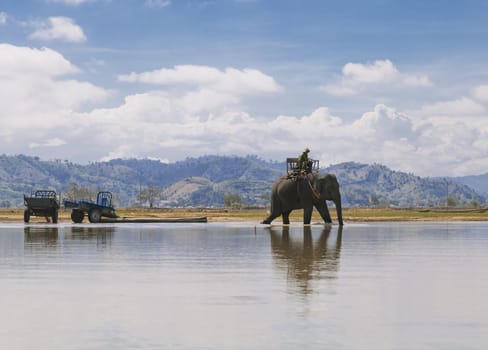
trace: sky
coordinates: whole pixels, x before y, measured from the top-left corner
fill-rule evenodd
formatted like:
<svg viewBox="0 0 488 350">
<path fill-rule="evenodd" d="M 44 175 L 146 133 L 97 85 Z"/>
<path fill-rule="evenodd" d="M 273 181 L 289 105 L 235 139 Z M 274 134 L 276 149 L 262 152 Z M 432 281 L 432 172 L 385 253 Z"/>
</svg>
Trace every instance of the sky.
<svg viewBox="0 0 488 350">
<path fill-rule="evenodd" d="M 488 5 L 487 1 L 413 0 L 409 1 L 377 0 L 267 0 L 0 0 L 0 153 L 38 156 L 44 160 L 61 159 L 83 164 L 117 158 L 145 158 L 171 162 L 204 155 L 255 155 L 264 160 L 283 161 L 287 157 L 298 156 L 305 147 L 311 148 L 310 157 L 320 160 L 322 166 L 344 162 L 378 163 L 421 176 L 460 176 L 488 173 Z"/>
</svg>

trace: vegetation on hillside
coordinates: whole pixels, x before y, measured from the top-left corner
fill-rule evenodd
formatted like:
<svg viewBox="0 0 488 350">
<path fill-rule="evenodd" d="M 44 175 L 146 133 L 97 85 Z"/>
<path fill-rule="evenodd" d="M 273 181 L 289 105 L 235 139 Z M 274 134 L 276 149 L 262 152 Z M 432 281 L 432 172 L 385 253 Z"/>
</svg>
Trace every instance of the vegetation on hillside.
<svg viewBox="0 0 488 350">
<path fill-rule="evenodd" d="M 170 164 L 166 164 L 156 160 L 142 159 L 117 159 L 106 162 L 98 162 L 82 165 L 60 160 L 46 161 L 23 155 L 12 156 L 0 155 L 0 207 L 23 207 L 23 194 L 28 194 L 38 189 L 54 189 L 64 198 L 69 199 L 77 197 L 95 196 L 99 190 L 111 191 L 114 195 L 116 207 L 141 206 L 150 207 L 230 207 L 268 206 L 272 183 L 285 172 L 285 164 L 265 161 L 254 156 L 238 157 L 208 156 L 188 159 Z M 469 205 L 474 207 L 486 204 L 486 197 L 467 186 L 454 181 L 454 179 L 426 178 L 392 170 L 383 165 L 375 164 L 371 165 L 349 162 L 330 166 L 321 171 L 336 174 L 341 185 L 344 206 L 444 206 Z"/>
<path fill-rule="evenodd" d="M 341 185 L 344 206 L 353 206 L 386 205 L 405 207 L 411 206 L 422 207 L 468 205 L 476 206 L 485 202 L 486 198 L 467 186 L 442 178 L 423 178 L 410 174 L 391 170 L 385 166 L 377 164 L 370 165 L 351 162 L 334 165 L 323 170 L 337 175 Z"/>
</svg>

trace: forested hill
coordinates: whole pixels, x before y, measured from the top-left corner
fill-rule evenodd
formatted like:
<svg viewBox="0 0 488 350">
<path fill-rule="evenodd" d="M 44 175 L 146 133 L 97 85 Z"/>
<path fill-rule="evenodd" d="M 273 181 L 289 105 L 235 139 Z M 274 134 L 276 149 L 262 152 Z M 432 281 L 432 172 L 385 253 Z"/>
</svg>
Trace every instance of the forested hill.
<svg viewBox="0 0 488 350">
<path fill-rule="evenodd" d="M 168 165 L 157 160 L 139 159 L 119 159 L 82 165 L 63 160 L 47 161 L 23 155 L 12 156 L 0 155 L 0 206 L 7 207 L 23 206 L 23 193 L 28 194 L 38 189 L 54 189 L 59 193 L 67 192 L 75 183 L 78 188 L 89 188 L 93 194 L 100 190 L 106 190 L 114 193 L 119 206 L 135 205 L 141 202 L 136 198 L 149 187 L 161 190 L 165 189 L 178 182 L 186 179 L 186 182 L 199 182 L 199 177 L 208 180 L 208 187 L 200 188 L 194 195 L 199 198 L 195 203 L 191 197 L 183 200 L 178 199 L 170 204 L 187 206 L 194 205 L 223 205 L 223 194 L 229 192 L 241 194 L 242 198 L 252 203 L 256 202 L 255 196 L 262 197 L 262 192 L 268 191 L 273 181 L 282 174 L 283 164 L 263 161 L 254 156 L 238 157 L 207 156 L 188 159 Z M 251 193 L 243 193 L 244 189 Z M 262 191 L 258 196 L 256 191 Z"/>
<path fill-rule="evenodd" d="M 452 181 L 464 184 L 470 187 L 475 189 L 478 192 L 485 195 L 488 195 L 488 173 L 485 174 L 460 177 L 451 178 Z"/>
<path fill-rule="evenodd" d="M 454 179 L 449 179 L 439 178 L 424 178 L 407 173 L 392 170 L 383 165 L 375 164 L 371 165 L 349 162 L 335 165 L 328 167 L 323 171 L 336 174 L 342 189 L 343 201 L 351 205 L 369 205 L 373 204 L 403 206 L 442 206 L 446 204 L 446 197 L 449 197 L 450 205 L 474 205 L 485 204 L 487 198 L 468 186 L 454 181 Z"/>
<path fill-rule="evenodd" d="M 53 189 L 64 196 L 74 189 L 89 189 L 92 194 L 100 190 L 112 191 L 117 200 L 117 206 L 136 205 L 142 203 L 147 205 L 149 200 L 144 194 L 151 193 L 151 200 L 155 206 L 223 206 L 226 199 L 230 198 L 242 205 L 259 205 L 264 206 L 269 204 L 269 194 L 273 181 L 285 172 L 285 163 L 265 161 L 254 156 L 239 157 L 208 156 L 196 158 L 189 158 L 183 161 L 167 164 L 154 160 L 119 159 L 82 165 L 60 160 L 52 161 L 43 161 L 38 158 L 21 155 L 11 156 L 1 155 L 0 160 L 0 207 L 23 207 L 23 193 L 28 194 L 37 189 Z M 427 206 L 444 205 L 446 201 L 446 188 L 452 204 L 485 204 L 486 198 L 480 195 L 468 186 L 459 184 L 452 179 L 448 183 L 447 189 L 445 179 L 421 178 L 412 174 L 394 171 L 382 165 L 376 164 L 371 165 L 349 162 L 331 166 L 321 171 L 336 174 L 340 182 L 344 206 L 369 205 Z"/>
</svg>

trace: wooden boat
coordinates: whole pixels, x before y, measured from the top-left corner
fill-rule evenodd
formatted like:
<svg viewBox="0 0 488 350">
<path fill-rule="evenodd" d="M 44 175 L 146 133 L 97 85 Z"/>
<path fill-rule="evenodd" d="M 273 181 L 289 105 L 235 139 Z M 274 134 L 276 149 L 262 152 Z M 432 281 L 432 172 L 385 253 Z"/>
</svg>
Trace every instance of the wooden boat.
<svg viewBox="0 0 488 350">
<path fill-rule="evenodd" d="M 104 219 L 100 222 L 105 223 L 208 223 L 207 217 L 193 217 L 171 218 L 137 218 L 125 217 L 121 217 L 116 219 Z"/>
</svg>

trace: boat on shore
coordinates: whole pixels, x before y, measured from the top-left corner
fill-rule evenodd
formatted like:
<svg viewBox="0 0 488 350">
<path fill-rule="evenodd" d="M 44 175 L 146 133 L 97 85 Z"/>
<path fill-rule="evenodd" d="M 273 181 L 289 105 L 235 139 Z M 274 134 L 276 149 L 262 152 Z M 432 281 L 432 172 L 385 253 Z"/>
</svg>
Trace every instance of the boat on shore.
<svg viewBox="0 0 488 350">
<path fill-rule="evenodd" d="M 207 223 L 208 221 L 206 215 L 201 217 L 192 217 L 170 218 L 144 218 L 128 217 L 110 218 L 104 219 L 99 222 L 104 223 Z"/>
</svg>

